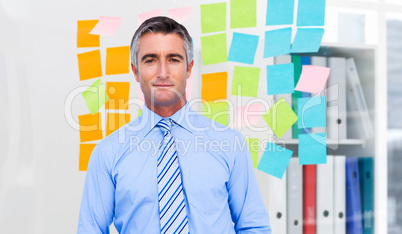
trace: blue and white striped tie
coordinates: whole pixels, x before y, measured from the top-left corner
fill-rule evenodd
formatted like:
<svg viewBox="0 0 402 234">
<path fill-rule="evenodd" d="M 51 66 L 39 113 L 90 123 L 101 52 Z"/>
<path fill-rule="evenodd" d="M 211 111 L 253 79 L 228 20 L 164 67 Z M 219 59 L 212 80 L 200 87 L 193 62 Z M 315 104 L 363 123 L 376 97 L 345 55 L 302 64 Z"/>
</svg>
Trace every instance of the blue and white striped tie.
<svg viewBox="0 0 402 234">
<path fill-rule="evenodd" d="M 164 117 L 157 125 L 164 133 L 163 141 L 159 149 L 161 153 L 158 157 L 157 163 L 158 175 L 157 174 L 158 184 L 159 210 L 160 217 L 161 233 L 180 233 L 180 234 L 184 233 L 188 234 L 189 232 L 185 202 L 179 164 L 174 139 L 171 133 L 172 120 L 170 118 L 166 119 Z"/>
</svg>

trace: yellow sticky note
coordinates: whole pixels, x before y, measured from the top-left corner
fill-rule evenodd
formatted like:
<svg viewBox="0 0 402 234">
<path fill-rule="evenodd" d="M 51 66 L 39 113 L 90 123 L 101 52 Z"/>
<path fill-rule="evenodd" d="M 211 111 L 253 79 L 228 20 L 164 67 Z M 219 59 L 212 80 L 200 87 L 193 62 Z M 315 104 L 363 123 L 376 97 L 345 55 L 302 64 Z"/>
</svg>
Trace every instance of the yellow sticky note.
<svg viewBox="0 0 402 234">
<path fill-rule="evenodd" d="M 129 122 L 130 122 L 130 114 L 128 113 L 107 113 L 107 117 L 106 136 L 107 136 L 114 132 L 116 130 L 122 127 Z"/>
<path fill-rule="evenodd" d="M 286 100 L 282 97 L 263 115 L 263 118 L 278 138 L 281 138 L 285 132 L 287 132 L 298 119 L 297 115 L 294 112 L 291 107 L 287 104 Z"/>
<path fill-rule="evenodd" d="M 89 159 L 93 150 L 96 145 L 97 144 L 80 144 L 79 157 L 79 171 L 87 171 L 87 170 Z"/>
<path fill-rule="evenodd" d="M 89 34 L 94 27 L 95 27 L 98 22 L 98 20 L 80 20 L 78 21 L 77 22 L 77 46 L 78 48 L 87 47 L 99 47 L 100 45 L 100 37 L 99 35 L 95 35 Z"/>
<path fill-rule="evenodd" d="M 227 72 L 220 72 L 218 73 L 202 74 L 202 84 L 201 95 L 202 101 L 208 102 L 217 100 L 222 99 L 227 99 L 227 80 L 228 76 Z"/>
<path fill-rule="evenodd" d="M 102 72 L 101 59 L 100 50 L 96 50 L 92 51 L 79 54 L 77 54 L 78 60 L 79 72 L 80 80 L 85 80 L 102 76 Z"/>
<path fill-rule="evenodd" d="M 116 47 L 106 48 L 106 75 L 123 74 L 129 73 L 130 57 L 130 47 L 128 46 L 124 46 L 122 47 Z"/>
<path fill-rule="evenodd" d="M 215 121 L 224 125 L 228 126 L 229 118 L 229 106 L 227 101 L 222 101 L 218 102 L 204 102 L 203 105 L 203 110 L 202 114 L 207 117 Z"/>
<path fill-rule="evenodd" d="M 108 95 L 106 94 L 105 87 L 101 80 L 101 78 L 100 78 L 94 82 L 89 88 L 82 93 L 82 95 L 84 98 L 88 108 L 92 114 L 93 114 L 99 111 L 99 110 L 109 99 Z"/>
<path fill-rule="evenodd" d="M 247 138 L 245 139 L 249 148 L 251 155 L 254 169 L 255 168 L 257 168 L 259 160 L 259 147 L 260 147 L 259 143 L 260 143 L 258 138 Z"/>
<path fill-rule="evenodd" d="M 98 140 L 103 138 L 103 135 L 101 129 L 101 117 L 99 112 L 98 112 L 93 115 L 91 114 L 82 115 L 78 116 L 79 124 L 80 137 L 80 141 L 83 142 Z"/>
<path fill-rule="evenodd" d="M 108 95 L 109 99 L 109 100 L 106 104 L 105 108 L 108 109 L 113 109 L 128 110 L 128 102 L 129 96 L 130 82 L 106 82 L 107 97 Z"/>
</svg>

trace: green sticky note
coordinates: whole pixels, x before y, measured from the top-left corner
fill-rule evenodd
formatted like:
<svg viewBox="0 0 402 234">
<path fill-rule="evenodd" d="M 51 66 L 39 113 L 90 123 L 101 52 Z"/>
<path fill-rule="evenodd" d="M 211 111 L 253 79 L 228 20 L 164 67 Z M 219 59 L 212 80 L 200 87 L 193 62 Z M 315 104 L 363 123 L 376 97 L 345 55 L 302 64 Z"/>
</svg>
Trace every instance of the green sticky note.
<svg viewBox="0 0 402 234">
<path fill-rule="evenodd" d="M 228 126 L 229 118 L 229 106 L 227 102 L 225 101 L 220 101 L 218 102 L 204 102 L 203 105 L 203 115 L 215 121 L 224 125 Z"/>
<path fill-rule="evenodd" d="M 226 4 L 224 1 L 223 3 L 207 4 L 202 5 L 200 6 L 201 16 L 201 29 L 202 33 L 206 33 L 224 31 L 226 30 Z"/>
<path fill-rule="evenodd" d="M 281 138 L 282 136 L 298 119 L 297 115 L 294 112 L 291 107 L 287 104 L 286 100 L 282 97 L 263 115 L 263 118 L 278 138 Z"/>
<path fill-rule="evenodd" d="M 230 26 L 232 29 L 237 28 L 241 28 L 256 27 L 256 13 L 257 1 L 255 0 L 231 0 L 230 5 L 230 17 L 231 19 Z"/>
<path fill-rule="evenodd" d="M 109 98 L 106 93 L 105 86 L 102 82 L 100 78 L 99 78 L 87 89 L 82 93 L 82 95 L 91 113 L 94 114 L 109 100 Z"/>
<path fill-rule="evenodd" d="M 142 109 L 140 109 L 139 108 L 137 117 L 141 116 L 142 114 Z"/>
<path fill-rule="evenodd" d="M 257 97 L 260 72 L 260 68 L 235 66 L 234 69 L 232 85 L 232 95 L 240 96 Z"/>
<path fill-rule="evenodd" d="M 249 148 L 251 155 L 254 169 L 255 168 L 257 168 L 259 160 L 258 156 L 259 150 L 259 139 L 257 138 L 247 138 L 245 139 Z"/>
<path fill-rule="evenodd" d="M 203 65 L 206 65 L 219 63 L 226 62 L 227 60 L 227 46 L 226 33 L 221 33 L 223 34 L 219 34 L 201 37 L 201 47 L 202 59 Z"/>
</svg>

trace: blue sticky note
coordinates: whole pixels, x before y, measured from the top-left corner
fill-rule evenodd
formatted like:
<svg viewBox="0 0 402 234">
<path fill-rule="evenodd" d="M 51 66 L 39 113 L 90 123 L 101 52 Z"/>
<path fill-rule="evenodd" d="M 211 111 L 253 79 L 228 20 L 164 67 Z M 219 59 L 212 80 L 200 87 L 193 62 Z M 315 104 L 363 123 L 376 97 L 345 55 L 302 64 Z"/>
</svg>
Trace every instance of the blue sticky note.
<svg viewBox="0 0 402 234">
<path fill-rule="evenodd" d="M 326 126 L 326 101 L 325 96 L 319 96 L 315 97 L 298 98 L 298 128 L 324 127 Z"/>
<path fill-rule="evenodd" d="M 289 28 L 285 28 L 276 30 L 266 31 L 265 34 L 265 38 L 264 53 L 263 57 L 266 58 L 275 56 L 288 54 L 290 53 L 290 49 L 292 34 L 292 30 L 289 26 Z"/>
<path fill-rule="evenodd" d="M 324 33 L 324 29 L 322 28 L 298 28 L 290 51 L 292 53 L 313 53 L 318 51 L 320 47 L 322 39 Z"/>
<path fill-rule="evenodd" d="M 257 169 L 258 169 L 278 178 L 281 179 L 283 176 L 289 163 L 291 156 L 292 158 L 293 151 L 289 150 L 285 148 L 270 142 L 267 142 L 267 145 L 262 157 L 257 167 Z"/>
<path fill-rule="evenodd" d="M 259 36 L 234 32 L 233 34 L 231 46 L 229 52 L 228 61 L 230 61 L 249 64 L 253 64 L 255 55 L 257 49 L 259 38 Z"/>
<path fill-rule="evenodd" d="M 323 164 L 327 163 L 327 150 L 326 137 L 327 139 L 326 133 L 315 133 L 313 134 L 299 134 L 299 142 L 298 146 L 299 160 L 299 165 L 318 164 Z"/>
<path fill-rule="evenodd" d="M 293 63 L 286 63 L 288 64 L 283 64 L 271 65 L 267 66 L 267 94 L 270 95 L 282 94 L 293 93 L 294 91 L 294 67 Z"/>
<path fill-rule="evenodd" d="M 325 0 L 299 0 L 298 2 L 298 6 L 297 21 L 296 26 L 324 26 L 325 22 Z"/>
<path fill-rule="evenodd" d="M 294 0 L 268 0 L 267 7 L 266 24 L 267 26 L 274 25 L 280 25 L 293 24 L 294 6 Z"/>
</svg>

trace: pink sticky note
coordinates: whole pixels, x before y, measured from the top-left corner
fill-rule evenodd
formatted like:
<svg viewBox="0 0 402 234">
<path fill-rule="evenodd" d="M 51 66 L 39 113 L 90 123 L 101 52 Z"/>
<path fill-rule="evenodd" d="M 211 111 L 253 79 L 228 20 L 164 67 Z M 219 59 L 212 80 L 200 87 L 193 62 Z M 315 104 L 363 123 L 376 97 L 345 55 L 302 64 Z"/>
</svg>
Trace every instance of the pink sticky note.
<svg viewBox="0 0 402 234">
<path fill-rule="evenodd" d="M 186 7 L 184 8 L 179 8 L 169 9 L 168 12 L 168 16 L 172 18 L 180 23 L 184 22 L 191 14 L 192 12 L 192 7 Z"/>
<path fill-rule="evenodd" d="M 258 122 L 262 115 L 264 114 L 263 109 L 263 104 L 261 103 L 257 103 L 253 104 L 239 107 L 237 109 L 236 117 L 234 121 L 233 126 L 235 128 L 239 128 L 245 126 L 255 126 Z"/>
<path fill-rule="evenodd" d="M 188 101 L 191 97 L 193 88 L 193 81 L 194 81 L 193 77 L 193 73 L 192 72 L 190 76 L 187 80 L 186 89 L 186 97 Z"/>
<path fill-rule="evenodd" d="M 150 11 L 142 13 L 138 15 L 139 25 L 143 23 L 146 20 L 153 17 L 162 15 L 162 8 L 158 8 L 160 9 L 157 9 Z"/>
<path fill-rule="evenodd" d="M 303 65 L 302 67 L 302 71 L 298 84 L 296 85 L 295 90 L 312 93 L 318 93 L 322 91 L 328 79 L 330 71 L 330 68 L 318 66 L 308 65 Z"/>
<path fill-rule="evenodd" d="M 90 33 L 91 34 L 107 36 L 112 36 L 117 30 L 121 23 L 122 19 L 119 17 L 100 16 L 99 19 L 98 23 L 96 25 L 92 30 Z"/>
</svg>

